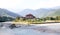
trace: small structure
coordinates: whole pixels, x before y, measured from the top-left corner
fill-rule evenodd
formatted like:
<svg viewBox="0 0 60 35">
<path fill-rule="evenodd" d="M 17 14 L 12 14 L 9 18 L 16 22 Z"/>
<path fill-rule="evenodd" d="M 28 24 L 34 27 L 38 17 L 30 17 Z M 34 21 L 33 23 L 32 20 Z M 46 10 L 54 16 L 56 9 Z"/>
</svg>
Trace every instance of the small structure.
<svg viewBox="0 0 60 35">
<path fill-rule="evenodd" d="M 27 14 L 25 17 L 25 18 L 30 19 L 37 18 L 31 14 Z"/>
</svg>

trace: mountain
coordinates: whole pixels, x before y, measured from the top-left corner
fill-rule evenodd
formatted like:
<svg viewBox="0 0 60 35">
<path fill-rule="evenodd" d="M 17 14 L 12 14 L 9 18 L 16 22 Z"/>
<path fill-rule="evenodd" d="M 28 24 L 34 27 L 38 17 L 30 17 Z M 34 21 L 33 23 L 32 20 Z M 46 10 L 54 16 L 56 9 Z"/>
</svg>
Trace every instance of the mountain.
<svg viewBox="0 0 60 35">
<path fill-rule="evenodd" d="M 57 7 L 53 7 L 52 9 L 60 9 L 60 6 L 55 6 Z"/>
<path fill-rule="evenodd" d="M 56 9 L 54 12 L 54 13 L 49 14 L 49 16 L 60 16 L 60 9 Z"/>
<path fill-rule="evenodd" d="M 60 16 L 60 6 L 56 6 L 58 7 L 48 8 L 42 8 L 35 10 L 29 9 L 25 9 L 19 13 L 20 15 L 25 16 L 28 14 L 31 14 L 38 18 L 50 17 L 56 16 Z"/>
<path fill-rule="evenodd" d="M 51 12 L 55 10 L 53 9 L 49 9 L 41 8 L 43 9 L 38 9 L 35 11 L 37 14 L 37 15 L 39 18 L 46 17 L 51 13 L 53 13 Z"/>
<path fill-rule="evenodd" d="M 4 16 L 13 17 L 21 16 L 17 14 L 10 11 L 9 10 L 0 8 L 0 16 Z"/>
<path fill-rule="evenodd" d="M 26 16 L 27 14 L 31 14 L 38 18 L 45 17 L 49 15 L 50 13 L 54 13 L 52 11 L 56 10 L 54 9 L 46 9 L 42 8 L 40 9 L 35 10 L 27 9 L 26 9 L 20 12 L 19 14 L 23 16 Z"/>
<path fill-rule="evenodd" d="M 35 11 L 31 9 L 26 9 L 24 10 L 19 13 L 20 15 L 24 16 L 28 14 L 31 14 Z"/>
</svg>

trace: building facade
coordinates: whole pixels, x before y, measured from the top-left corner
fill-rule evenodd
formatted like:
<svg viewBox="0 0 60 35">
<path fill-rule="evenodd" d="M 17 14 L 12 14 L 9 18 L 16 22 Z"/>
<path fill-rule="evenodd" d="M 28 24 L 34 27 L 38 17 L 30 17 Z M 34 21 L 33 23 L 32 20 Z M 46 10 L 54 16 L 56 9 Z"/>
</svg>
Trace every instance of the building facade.
<svg viewBox="0 0 60 35">
<path fill-rule="evenodd" d="M 25 18 L 30 19 L 37 18 L 31 14 L 27 14 L 25 17 Z"/>
</svg>

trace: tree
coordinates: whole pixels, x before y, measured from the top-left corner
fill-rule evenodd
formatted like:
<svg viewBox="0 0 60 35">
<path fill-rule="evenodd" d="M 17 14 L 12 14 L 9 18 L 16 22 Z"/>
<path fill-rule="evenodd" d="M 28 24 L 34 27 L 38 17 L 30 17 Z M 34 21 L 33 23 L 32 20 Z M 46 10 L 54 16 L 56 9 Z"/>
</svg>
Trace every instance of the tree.
<svg viewBox="0 0 60 35">
<path fill-rule="evenodd" d="M 11 17 L 2 16 L 4 17 L 0 17 L 0 22 L 10 21 L 15 20 Z"/>
<path fill-rule="evenodd" d="M 49 17 L 44 18 L 47 20 L 51 20 L 51 18 Z"/>
<path fill-rule="evenodd" d="M 51 17 L 50 18 L 51 20 L 55 20 L 55 18 Z"/>
<path fill-rule="evenodd" d="M 20 20 L 20 17 L 16 17 L 17 20 Z"/>
<path fill-rule="evenodd" d="M 56 16 L 56 20 L 60 20 L 60 16 Z"/>
</svg>

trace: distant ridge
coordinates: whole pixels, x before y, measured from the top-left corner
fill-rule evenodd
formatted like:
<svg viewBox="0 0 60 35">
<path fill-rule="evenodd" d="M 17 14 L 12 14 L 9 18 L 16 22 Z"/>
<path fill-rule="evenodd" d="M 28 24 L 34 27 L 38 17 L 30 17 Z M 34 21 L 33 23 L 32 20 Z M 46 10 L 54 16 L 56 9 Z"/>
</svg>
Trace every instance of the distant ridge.
<svg viewBox="0 0 60 35">
<path fill-rule="evenodd" d="M 17 17 L 17 16 L 21 17 L 21 16 L 17 14 L 10 11 L 9 10 L 0 8 L 0 16 L 4 16 L 13 17 Z"/>
<path fill-rule="evenodd" d="M 44 17 L 48 16 L 50 12 L 53 13 L 51 12 L 55 10 L 53 9 L 38 9 L 36 10 L 26 9 L 22 11 L 19 13 L 19 14 L 23 16 L 28 15 L 26 14 L 31 14 L 37 17 L 38 18 Z"/>
<path fill-rule="evenodd" d="M 54 11 L 55 12 L 48 15 L 50 16 L 60 16 L 60 9 L 58 9 Z"/>
<path fill-rule="evenodd" d="M 50 17 L 56 16 L 60 16 L 60 6 L 58 6 L 54 8 L 42 8 L 35 10 L 29 9 L 25 9 L 19 13 L 20 15 L 24 16 L 28 14 L 31 14 L 37 17 L 38 18 Z"/>
</svg>

